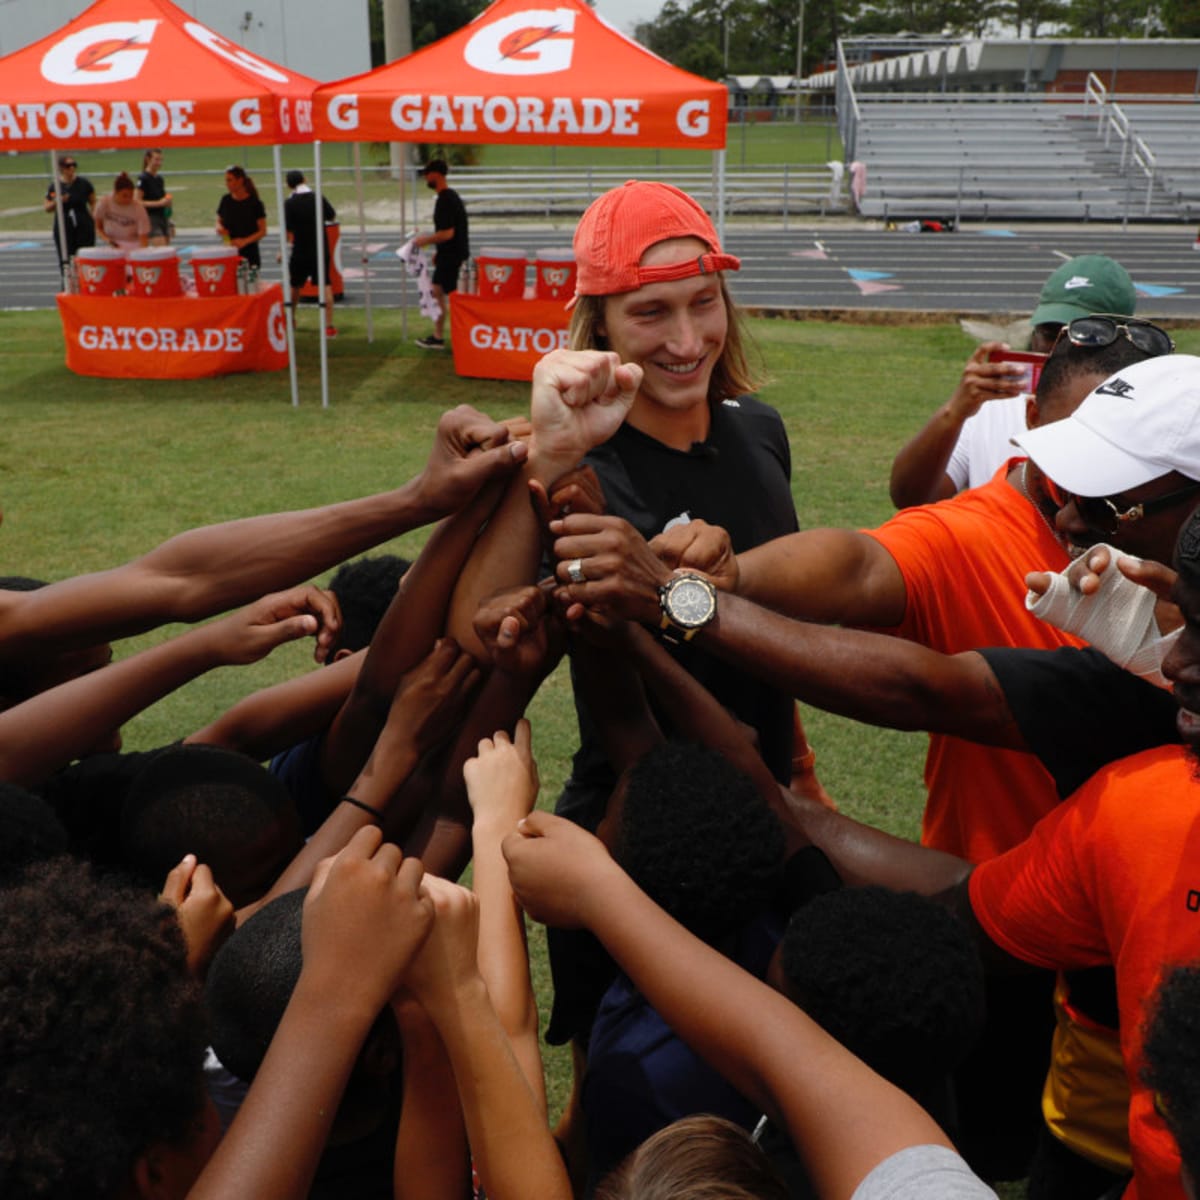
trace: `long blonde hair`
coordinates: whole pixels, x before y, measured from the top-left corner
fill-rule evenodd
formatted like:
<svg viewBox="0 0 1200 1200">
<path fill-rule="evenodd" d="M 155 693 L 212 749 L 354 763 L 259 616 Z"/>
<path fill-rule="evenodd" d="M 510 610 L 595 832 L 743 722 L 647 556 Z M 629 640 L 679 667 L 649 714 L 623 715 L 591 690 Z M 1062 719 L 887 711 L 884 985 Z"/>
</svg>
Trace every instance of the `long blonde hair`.
<svg viewBox="0 0 1200 1200">
<path fill-rule="evenodd" d="M 718 276 L 721 296 L 726 310 L 728 321 L 724 347 L 710 377 L 708 395 L 710 404 L 754 391 L 764 380 L 750 370 L 746 354 L 740 313 L 729 294 L 723 274 Z M 572 312 L 568 334 L 568 348 L 575 350 L 609 349 L 606 339 L 598 332 L 605 320 L 606 296 L 578 296 Z"/>
</svg>

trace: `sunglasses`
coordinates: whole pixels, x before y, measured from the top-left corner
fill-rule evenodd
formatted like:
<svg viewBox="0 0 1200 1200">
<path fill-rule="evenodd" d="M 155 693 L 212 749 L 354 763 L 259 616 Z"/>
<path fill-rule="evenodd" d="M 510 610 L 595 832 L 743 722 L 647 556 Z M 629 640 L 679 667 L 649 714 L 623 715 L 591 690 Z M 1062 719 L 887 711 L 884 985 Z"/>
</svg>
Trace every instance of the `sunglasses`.
<svg viewBox="0 0 1200 1200">
<path fill-rule="evenodd" d="M 1045 477 L 1046 492 L 1060 510 L 1073 502 L 1080 517 L 1089 529 L 1106 537 L 1115 535 L 1135 523 L 1156 512 L 1165 510 L 1200 491 L 1200 482 L 1123 508 L 1111 497 L 1083 497 L 1067 491 Z"/>
<path fill-rule="evenodd" d="M 1055 347 L 1065 337 L 1071 344 L 1079 347 L 1099 349 L 1111 345 L 1120 337 L 1124 337 L 1140 350 L 1151 356 L 1161 356 L 1174 352 L 1175 344 L 1167 332 L 1152 323 L 1135 318 L 1104 314 L 1093 315 L 1076 318 L 1063 327 L 1056 340 Z"/>
<path fill-rule="evenodd" d="M 65 162 L 61 164 L 63 169 L 73 169 L 77 167 L 77 163 L 73 162 Z"/>
</svg>

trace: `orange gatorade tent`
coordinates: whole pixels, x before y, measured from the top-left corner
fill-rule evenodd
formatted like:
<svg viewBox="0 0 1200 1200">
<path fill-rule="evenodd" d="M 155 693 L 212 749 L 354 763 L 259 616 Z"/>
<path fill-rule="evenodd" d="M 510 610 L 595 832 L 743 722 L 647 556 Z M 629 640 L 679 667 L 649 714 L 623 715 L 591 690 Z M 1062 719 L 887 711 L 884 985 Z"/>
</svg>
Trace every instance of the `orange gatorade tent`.
<svg viewBox="0 0 1200 1200">
<path fill-rule="evenodd" d="M 270 144 L 274 146 L 281 251 L 285 254 L 279 145 L 312 141 L 312 97 L 316 82 L 249 53 L 166 0 L 99 0 L 56 32 L 0 60 L 0 151 L 50 150 L 53 176 L 55 148 L 120 148 L 156 146 Z M 291 323 L 287 323 L 293 402 L 297 395 Z"/>
<path fill-rule="evenodd" d="M 253 56 L 166 0 L 99 0 L 56 32 L 0 60 L 0 151 L 23 151 L 68 146 L 85 149 L 161 146 L 305 143 L 312 139 L 311 102 L 315 81 Z"/>
<path fill-rule="evenodd" d="M 429 47 L 365 74 L 322 86 L 316 91 L 315 137 L 330 140 L 613 146 L 723 148 L 726 138 L 727 87 L 675 68 L 604 22 L 583 0 L 564 0 L 540 6 L 525 0 L 497 0 L 474 21 Z"/>
</svg>

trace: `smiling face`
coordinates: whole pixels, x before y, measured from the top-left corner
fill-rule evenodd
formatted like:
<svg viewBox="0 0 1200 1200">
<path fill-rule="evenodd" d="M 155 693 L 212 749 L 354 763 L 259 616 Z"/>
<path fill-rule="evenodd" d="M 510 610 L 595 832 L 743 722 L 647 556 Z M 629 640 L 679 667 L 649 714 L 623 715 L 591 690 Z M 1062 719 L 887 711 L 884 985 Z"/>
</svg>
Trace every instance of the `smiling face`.
<svg viewBox="0 0 1200 1200">
<path fill-rule="evenodd" d="M 637 428 L 669 444 L 687 445 L 707 435 L 709 385 L 713 371 L 725 347 L 729 319 L 718 274 L 701 274 L 674 281 L 646 285 L 634 291 L 606 297 L 603 322 L 598 332 L 623 361 L 637 363 L 643 368 L 644 378 L 628 420 Z M 681 238 L 655 243 L 641 258 L 641 266 L 659 266 L 699 257 L 709 248 L 697 238 Z"/>
<path fill-rule="evenodd" d="M 240 198 L 244 191 L 243 178 L 227 171 L 225 174 L 225 184 L 229 193 L 236 198 Z"/>
</svg>

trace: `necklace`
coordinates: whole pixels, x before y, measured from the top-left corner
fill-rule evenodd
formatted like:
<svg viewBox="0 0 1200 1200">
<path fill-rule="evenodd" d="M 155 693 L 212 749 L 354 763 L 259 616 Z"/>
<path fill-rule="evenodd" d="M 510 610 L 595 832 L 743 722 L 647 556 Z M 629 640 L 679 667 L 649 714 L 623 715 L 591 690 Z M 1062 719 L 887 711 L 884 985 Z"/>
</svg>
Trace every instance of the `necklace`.
<svg viewBox="0 0 1200 1200">
<path fill-rule="evenodd" d="M 1036 512 L 1056 542 L 1065 549 L 1068 549 L 1064 540 L 1055 528 L 1040 505 L 1035 502 L 1029 489 L 1027 477 L 1028 459 L 1024 459 L 1018 479 L 1017 489 Z"/>
</svg>

